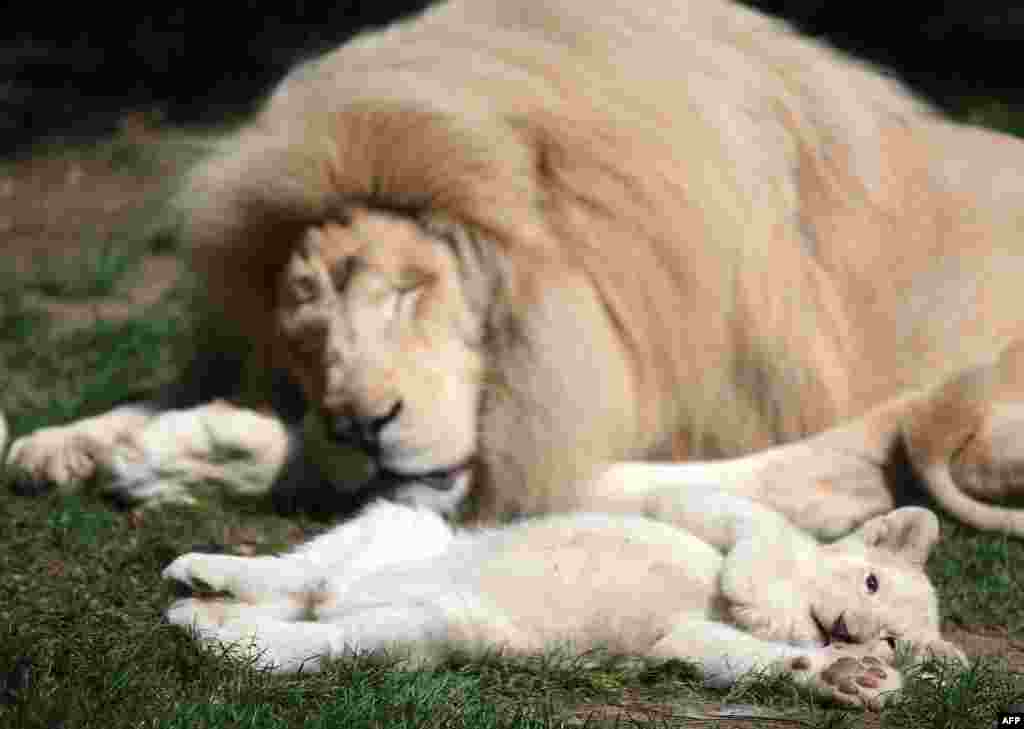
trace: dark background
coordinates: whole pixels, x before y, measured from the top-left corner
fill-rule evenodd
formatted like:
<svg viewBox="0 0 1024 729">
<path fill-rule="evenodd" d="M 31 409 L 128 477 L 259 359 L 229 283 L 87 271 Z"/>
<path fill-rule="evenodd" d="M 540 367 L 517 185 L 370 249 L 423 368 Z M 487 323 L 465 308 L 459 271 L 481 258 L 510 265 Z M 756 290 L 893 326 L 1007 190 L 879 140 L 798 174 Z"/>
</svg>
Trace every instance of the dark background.
<svg viewBox="0 0 1024 729">
<path fill-rule="evenodd" d="M 425 0 L 296 0 L 290 4 L 259 7 L 227 0 L 183 1 L 160 8 L 148 3 L 105 6 L 103 13 L 87 2 L 69 10 L 47 3 L 17 3 L 19 16 L 0 21 L 0 156 L 23 152 L 32 141 L 55 135 L 96 135 L 110 130 L 124 111 L 157 108 L 173 123 L 204 123 L 249 108 L 293 62 L 335 45 L 363 27 L 379 25 L 425 6 Z M 954 112 L 982 99 L 998 99 L 1015 106 L 1024 103 L 1024 86 L 1020 82 L 1024 26 L 1024 2 L 998 2 L 994 0 L 933 0 L 929 3 L 860 3 L 844 0 L 746 0 L 749 4 L 790 19 L 803 30 L 895 71 L 926 97 Z"/>
</svg>

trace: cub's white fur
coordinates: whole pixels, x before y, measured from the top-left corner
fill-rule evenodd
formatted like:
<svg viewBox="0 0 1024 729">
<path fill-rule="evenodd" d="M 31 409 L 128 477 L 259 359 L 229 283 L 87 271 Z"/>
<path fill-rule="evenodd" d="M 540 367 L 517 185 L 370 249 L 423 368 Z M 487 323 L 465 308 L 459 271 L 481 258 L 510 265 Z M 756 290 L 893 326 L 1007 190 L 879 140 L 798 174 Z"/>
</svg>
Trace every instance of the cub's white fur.
<svg viewBox="0 0 1024 729">
<path fill-rule="evenodd" d="M 600 646 L 653 658 L 684 658 L 700 663 L 710 686 L 727 686 L 752 669 L 784 671 L 839 702 L 877 708 L 888 693 L 901 687 L 901 675 L 889 665 L 892 637 L 909 641 L 915 649 L 963 659 L 959 651 L 939 637 L 935 595 L 921 568 L 938 534 L 937 521 L 930 511 L 909 507 L 872 520 L 855 533 L 831 545 L 821 545 L 776 514 L 734 495 L 713 491 L 683 519 L 714 524 L 710 537 L 724 553 L 696 533 L 642 517 L 598 514 L 553 515 L 491 530 L 454 531 L 433 511 L 380 501 L 356 518 L 285 556 L 251 558 L 193 553 L 177 558 L 163 574 L 196 592 L 169 607 L 169 621 L 190 628 L 204 645 L 230 644 L 262 665 L 280 671 L 319 670 L 322 659 L 388 649 L 416 665 L 441 659 L 452 650 L 534 653 L 560 643 L 581 651 Z M 828 640 L 843 632 L 848 644 Z"/>
</svg>

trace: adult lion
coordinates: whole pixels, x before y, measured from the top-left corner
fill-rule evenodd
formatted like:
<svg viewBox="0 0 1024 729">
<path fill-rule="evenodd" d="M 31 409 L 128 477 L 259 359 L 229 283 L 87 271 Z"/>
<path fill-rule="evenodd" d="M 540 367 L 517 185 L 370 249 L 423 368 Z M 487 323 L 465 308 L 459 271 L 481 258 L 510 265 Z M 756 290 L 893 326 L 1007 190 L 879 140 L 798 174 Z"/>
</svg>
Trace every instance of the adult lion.
<svg viewBox="0 0 1024 729">
<path fill-rule="evenodd" d="M 1024 271 L 1018 243 L 1024 226 L 1024 146 L 1008 137 L 943 121 L 893 82 L 751 10 L 719 0 L 519 0 L 453 0 L 406 22 L 360 37 L 286 77 L 255 120 L 194 172 L 184 198 L 194 259 L 218 312 L 253 344 L 254 372 L 288 371 L 336 440 L 360 445 L 379 465 L 373 485 L 450 510 L 472 493 L 470 515 L 489 521 L 505 513 L 575 509 L 642 510 L 666 517 L 701 484 L 723 485 L 770 504 L 804 527 L 840 532 L 902 501 L 895 465 L 907 461 L 944 508 L 973 525 L 1024 534 L 1020 513 L 982 501 L 1014 492 L 1021 470 L 1024 366 L 1012 344 L 1023 332 L 1016 297 Z M 267 425 L 232 429 L 282 444 L 287 436 L 273 421 L 221 404 L 154 420 L 154 406 L 134 406 L 20 439 L 9 457 L 39 480 L 77 484 L 102 465 L 115 471 L 114 491 L 134 500 L 188 496 L 167 486 L 167 452 L 203 459 L 211 424 L 237 416 Z M 158 407 L 181 409 L 223 394 L 200 366 L 197 389 L 175 389 Z M 269 469 L 288 462 L 279 481 L 294 481 L 299 461 L 294 449 L 256 447 Z M 608 463 L 743 456 L 687 466 Z"/>
</svg>

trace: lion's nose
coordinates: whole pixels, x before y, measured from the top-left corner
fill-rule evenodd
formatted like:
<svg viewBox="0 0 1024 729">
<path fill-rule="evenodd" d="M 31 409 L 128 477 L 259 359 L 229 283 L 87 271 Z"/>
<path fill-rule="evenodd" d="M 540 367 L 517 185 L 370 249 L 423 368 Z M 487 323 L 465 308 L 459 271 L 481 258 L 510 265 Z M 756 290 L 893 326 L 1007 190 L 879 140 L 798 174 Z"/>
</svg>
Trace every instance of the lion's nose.
<svg viewBox="0 0 1024 729">
<path fill-rule="evenodd" d="M 356 446 L 372 455 L 378 451 L 380 446 L 380 433 L 386 426 L 397 418 L 402 408 L 402 401 L 398 400 L 382 415 L 370 415 L 358 414 L 350 407 L 345 408 L 342 413 L 332 414 L 325 414 L 325 419 L 331 439 Z"/>
</svg>

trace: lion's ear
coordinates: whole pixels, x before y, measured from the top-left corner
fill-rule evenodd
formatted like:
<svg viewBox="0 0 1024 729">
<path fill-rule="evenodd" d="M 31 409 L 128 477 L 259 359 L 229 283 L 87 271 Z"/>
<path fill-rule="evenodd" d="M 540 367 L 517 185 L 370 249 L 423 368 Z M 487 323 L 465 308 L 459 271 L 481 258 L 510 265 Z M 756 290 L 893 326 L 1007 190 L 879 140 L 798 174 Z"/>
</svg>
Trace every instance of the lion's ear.
<svg viewBox="0 0 1024 729">
<path fill-rule="evenodd" d="M 923 565 L 939 537 L 939 523 L 936 515 L 927 509 L 916 507 L 904 507 L 874 518 L 865 523 L 840 542 L 857 541 L 868 547 L 890 550 L 912 564 Z"/>
</svg>

